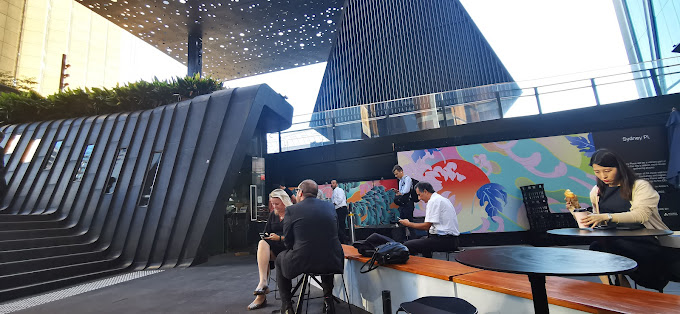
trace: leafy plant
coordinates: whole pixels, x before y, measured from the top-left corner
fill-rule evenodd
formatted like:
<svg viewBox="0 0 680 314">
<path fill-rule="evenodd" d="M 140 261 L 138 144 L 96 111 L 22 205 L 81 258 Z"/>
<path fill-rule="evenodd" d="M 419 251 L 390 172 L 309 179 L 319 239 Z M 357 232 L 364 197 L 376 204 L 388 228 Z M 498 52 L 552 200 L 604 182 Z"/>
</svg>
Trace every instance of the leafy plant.
<svg viewBox="0 0 680 314">
<path fill-rule="evenodd" d="M 168 82 L 159 80 L 155 78 L 150 82 L 141 80 L 137 82 L 127 84 L 110 89 L 104 88 L 88 88 L 68 89 L 44 98 L 33 90 L 21 93 L 0 93 L 0 123 L 22 123 L 34 121 L 61 119 L 149 109 L 206 94 L 223 89 L 222 83 L 209 77 L 204 79 L 197 75 L 192 77 L 177 77 Z"/>
</svg>

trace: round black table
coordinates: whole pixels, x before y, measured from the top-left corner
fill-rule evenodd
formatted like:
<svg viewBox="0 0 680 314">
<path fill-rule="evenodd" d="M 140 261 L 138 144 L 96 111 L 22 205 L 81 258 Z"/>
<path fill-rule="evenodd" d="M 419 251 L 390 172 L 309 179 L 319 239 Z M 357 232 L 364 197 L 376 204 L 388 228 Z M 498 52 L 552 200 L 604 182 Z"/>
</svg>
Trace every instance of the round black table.
<svg viewBox="0 0 680 314">
<path fill-rule="evenodd" d="M 457 261 L 468 266 L 495 271 L 528 275 L 531 285 L 535 313 L 549 313 L 547 295 L 545 287 L 545 276 L 590 276 L 615 274 L 634 270 L 638 264 L 633 260 L 622 256 L 595 251 L 563 248 L 537 247 L 498 247 L 462 251 L 454 257 Z"/>
<path fill-rule="evenodd" d="M 597 237 L 615 237 L 646 236 L 665 236 L 673 234 L 673 232 L 669 230 L 647 229 L 646 228 L 633 230 L 617 229 L 602 229 L 580 228 L 564 228 L 560 229 L 547 230 L 547 233 L 555 235 L 568 236 Z"/>
</svg>

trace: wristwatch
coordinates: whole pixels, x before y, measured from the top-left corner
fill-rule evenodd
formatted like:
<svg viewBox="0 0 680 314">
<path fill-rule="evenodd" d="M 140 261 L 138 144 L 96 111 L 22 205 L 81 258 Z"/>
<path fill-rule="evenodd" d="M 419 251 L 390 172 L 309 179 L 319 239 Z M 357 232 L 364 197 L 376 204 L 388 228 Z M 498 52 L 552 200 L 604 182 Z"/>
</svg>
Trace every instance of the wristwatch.
<svg viewBox="0 0 680 314">
<path fill-rule="evenodd" d="M 608 213 L 607 214 L 608 218 L 608 222 L 611 222 L 613 217 L 612 218 L 612 214 Z"/>
</svg>

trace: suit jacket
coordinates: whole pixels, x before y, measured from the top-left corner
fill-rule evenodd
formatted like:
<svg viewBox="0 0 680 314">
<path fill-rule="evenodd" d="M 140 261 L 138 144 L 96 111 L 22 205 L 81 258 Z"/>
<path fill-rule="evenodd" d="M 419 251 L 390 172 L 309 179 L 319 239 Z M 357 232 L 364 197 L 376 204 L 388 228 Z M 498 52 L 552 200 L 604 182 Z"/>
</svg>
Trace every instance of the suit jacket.
<svg viewBox="0 0 680 314">
<path fill-rule="evenodd" d="M 294 205 L 287 207 L 284 219 L 284 231 L 285 237 L 284 241 L 288 249 L 279 254 L 277 258 L 281 258 L 282 274 L 287 278 L 293 278 L 305 272 L 318 273 L 343 273 L 344 267 L 344 253 L 338 237 L 338 230 L 337 215 L 333 204 L 314 198 L 307 198 Z"/>
</svg>

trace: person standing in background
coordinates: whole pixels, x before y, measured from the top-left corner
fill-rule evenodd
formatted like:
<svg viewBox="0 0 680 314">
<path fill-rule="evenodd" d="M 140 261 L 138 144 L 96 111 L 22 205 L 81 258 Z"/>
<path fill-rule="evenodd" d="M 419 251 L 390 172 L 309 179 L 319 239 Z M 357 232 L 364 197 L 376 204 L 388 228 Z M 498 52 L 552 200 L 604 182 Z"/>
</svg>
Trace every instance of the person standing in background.
<svg viewBox="0 0 680 314">
<path fill-rule="evenodd" d="M 297 201 L 296 197 L 291 190 L 288 189 L 284 184 L 278 183 L 276 184 L 274 184 L 274 189 L 280 189 L 284 191 L 289 197 L 292 203 L 295 204 Z"/>
<path fill-rule="evenodd" d="M 346 232 L 346 218 L 348 214 L 348 210 L 345 191 L 339 187 L 336 180 L 331 180 L 331 186 L 333 190 L 332 201 L 336 211 L 338 219 L 338 230 L 341 243 L 346 244 L 348 243 L 348 236 Z"/>
<path fill-rule="evenodd" d="M 395 165 L 392 170 L 393 174 L 399 181 L 399 190 L 396 194 L 395 203 L 399 206 L 398 211 L 401 219 L 413 220 L 414 204 L 409 195 L 412 188 L 412 179 L 407 175 L 405 175 L 401 166 Z M 416 233 L 415 229 L 409 227 L 409 239 L 416 239 Z M 400 235 L 400 239 L 394 239 L 403 242 L 406 238 L 405 229 Z"/>
</svg>

